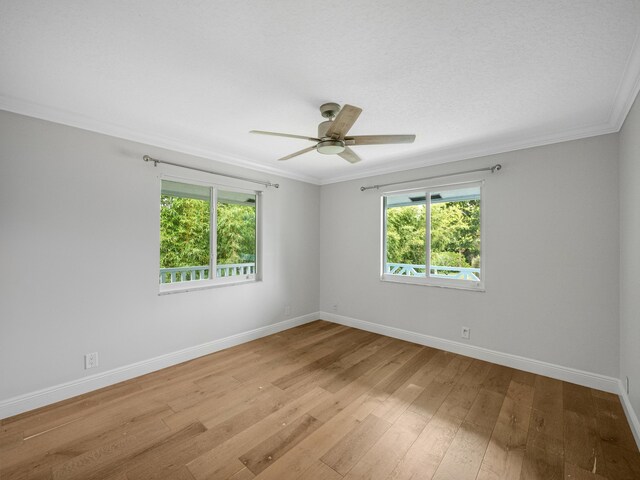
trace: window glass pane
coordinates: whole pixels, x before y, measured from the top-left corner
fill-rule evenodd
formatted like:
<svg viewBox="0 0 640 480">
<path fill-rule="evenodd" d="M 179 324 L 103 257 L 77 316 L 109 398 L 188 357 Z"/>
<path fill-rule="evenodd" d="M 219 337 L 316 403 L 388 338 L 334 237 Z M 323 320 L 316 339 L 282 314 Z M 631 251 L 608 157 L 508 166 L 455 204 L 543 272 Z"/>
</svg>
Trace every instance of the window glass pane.
<svg viewBox="0 0 640 480">
<path fill-rule="evenodd" d="M 480 268 L 480 186 L 469 187 L 431 192 L 431 208 L 430 212 L 431 220 L 431 251 L 430 276 L 438 278 L 451 278 L 474 281 L 478 281 L 482 278 Z"/>
<path fill-rule="evenodd" d="M 217 195 L 217 262 L 216 277 L 223 277 L 252 275 L 256 273 L 256 194 L 250 194 L 218 190 Z"/>
<path fill-rule="evenodd" d="M 172 283 L 205 279 L 209 279 L 210 249 L 210 189 L 206 187 L 162 180 L 160 219 L 160 283 Z"/>
<path fill-rule="evenodd" d="M 387 196 L 385 213 L 386 221 L 386 252 L 385 273 L 399 275 L 424 277 L 426 270 L 426 206 L 424 193 L 414 193 Z"/>
</svg>

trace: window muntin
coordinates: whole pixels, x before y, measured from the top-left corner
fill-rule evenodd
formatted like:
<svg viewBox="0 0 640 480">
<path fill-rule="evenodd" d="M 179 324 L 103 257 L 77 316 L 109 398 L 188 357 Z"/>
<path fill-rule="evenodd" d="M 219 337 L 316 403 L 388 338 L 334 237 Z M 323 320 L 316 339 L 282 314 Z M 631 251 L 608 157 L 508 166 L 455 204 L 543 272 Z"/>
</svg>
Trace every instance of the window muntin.
<svg viewBox="0 0 640 480">
<path fill-rule="evenodd" d="M 159 282 L 161 291 L 184 290 L 218 284 L 252 281 L 257 278 L 258 242 L 258 210 L 259 192 L 248 192 L 209 185 L 201 185 L 163 179 L 160 200 L 160 263 Z"/>
<path fill-rule="evenodd" d="M 478 289 L 483 288 L 483 276 L 481 266 L 481 199 L 482 183 L 478 182 L 402 192 L 383 194 L 383 251 L 382 280 Z M 428 269 L 425 259 L 430 258 Z"/>
</svg>

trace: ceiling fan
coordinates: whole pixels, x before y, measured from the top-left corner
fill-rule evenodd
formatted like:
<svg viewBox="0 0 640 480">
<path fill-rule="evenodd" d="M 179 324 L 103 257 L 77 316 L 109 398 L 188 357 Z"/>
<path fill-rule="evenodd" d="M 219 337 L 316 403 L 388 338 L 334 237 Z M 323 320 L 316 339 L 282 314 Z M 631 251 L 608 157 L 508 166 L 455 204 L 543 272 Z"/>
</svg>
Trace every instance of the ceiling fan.
<svg viewBox="0 0 640 480">
<path fill-rule="evenodd" d="M 346 104 L 341 108 L 337 103 L 326 103 L 320 106 L 320 111 L 323 117 L 329 119 L 318 124 L 318 137 L 313 137 L 257 130 L 251 130 L 250 133 L 308 140 L 317 143 L 312 146 L 278 159 L 283 161 L 315 150 L 323 154 L 336 154 L 351 163 L 358 163 L 361 159 L 349 146 L 390 144 L 413 143 L 416 135 L 377 135 L 347 136 L 347 134 L 361 113 L 363 109 Z"/>
</svg>

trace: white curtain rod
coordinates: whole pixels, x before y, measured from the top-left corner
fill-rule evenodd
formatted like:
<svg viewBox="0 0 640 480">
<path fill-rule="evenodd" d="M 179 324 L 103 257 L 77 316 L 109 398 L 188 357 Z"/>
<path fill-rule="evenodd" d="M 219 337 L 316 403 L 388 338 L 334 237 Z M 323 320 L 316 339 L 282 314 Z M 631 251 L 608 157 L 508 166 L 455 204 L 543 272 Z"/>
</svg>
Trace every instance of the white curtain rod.
<svg viewBox="0 0 640 480">
<path fill-rule="evenodd" d="M 414 182 L 440 178 L 471 173 L 478 172 L 487 171 L 491 171 L 492 174 L 498 171 L 502 168 L 501 164 L 496 164 L 496 165 L 489 167 L 459 172 L 445 174 L 403 181 L 393 182 L 385 184 L 374 185 L 370 186 L 361 186 L 360 189 L 362 191 L 373 189 L 377 189 L 385 187 Z"/>
<path fill-rule="evenodd" d="M 258 180 L 253 179 L 240 176 L 213 171 L 191 166 L 180 164 L 175 163 L 163 160 L 156 159 L 151 157 L 145 154 L 142 159 L 146 162 L 153 162 L 156 167 L 158 163 L 162 164 L 166 164 L 174 166 L 198 171 L 236 179 L 246 181 L 253 183 L 264 185 L 266 187 L 272 187 L 279 188 L 279 184 L 275 184 L 268 181 Z"/>
</svg>

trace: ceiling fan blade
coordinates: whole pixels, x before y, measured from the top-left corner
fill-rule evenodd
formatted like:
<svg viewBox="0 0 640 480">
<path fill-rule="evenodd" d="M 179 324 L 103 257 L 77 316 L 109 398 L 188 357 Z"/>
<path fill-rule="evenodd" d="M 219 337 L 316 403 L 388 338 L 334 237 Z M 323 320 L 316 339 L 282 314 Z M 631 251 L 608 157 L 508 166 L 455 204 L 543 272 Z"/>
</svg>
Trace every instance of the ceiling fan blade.
<svg viewBox="0 0 640 480">
<path fill-rule="evenodd" d="M 361 161 L 361 159 L 353 150 L 348 147 L 347 146 L 343 152 L 338 154 L 341 157 L 351 163 L 356 163 Z"/>
<path fill-rule="evenodd" d="M 358 118 L 362 111 L 360 108 L 346 104 L 341 109 L 335 118 L 327 131 L 326 136 L 334 138 L 343 139 Z"/>
<path fill-rule="evenodd" d="M 280 161 L 282 161 L 287 160 L 300 155 L 307 153 L 316 149 L 316 148 L 315 144 L 314 146 L 303 149 L 294 153 L 278 159 Z"/>
<path fill-rule="evenodd" d="M 305 136 L 297 135 L 282 133 L 265 131 L 255 130 L 251 130 L 249 133 L 265 135 L 284 137 L 302 139 L 317 142 L 321 140 L 318 138 Z"/>
<path fill-rule="evenodd" d="M 368 145 L 391 144 L 397 144 L 414 143 L 416 136 L 414 135 L 365 135 L 363 136 L 353 136 L 345 137 L 345 143 L 348 145 Z"/>
</svg>

